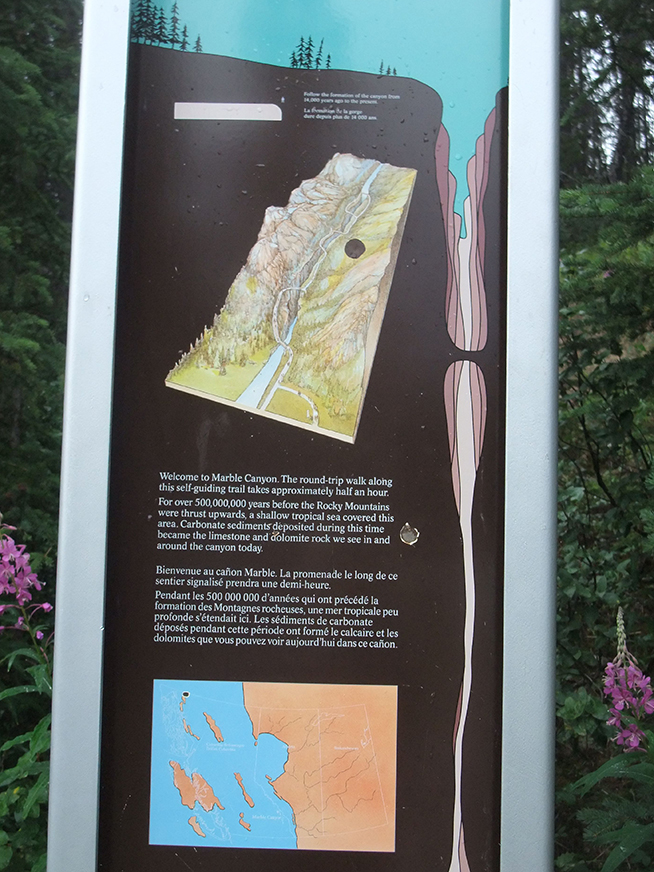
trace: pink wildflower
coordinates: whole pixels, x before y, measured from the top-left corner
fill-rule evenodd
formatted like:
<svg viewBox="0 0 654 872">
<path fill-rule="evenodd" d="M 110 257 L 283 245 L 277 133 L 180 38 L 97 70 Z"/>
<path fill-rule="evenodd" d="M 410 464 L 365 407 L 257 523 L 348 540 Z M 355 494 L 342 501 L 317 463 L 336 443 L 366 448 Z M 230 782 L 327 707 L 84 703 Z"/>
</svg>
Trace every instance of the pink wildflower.
<svg viewBox="0 0 654 872">
<path fill-rule="evenodd" d="M 609 717 L 607 724 L 617 729 L 616 743 L 623 746 L 625 751 L 632 751 L 638 749 L 641 741 L 645 739 L 645 734 L 635 722 L 623 724 L 623 717 L 639 719 L 644 715 L 654 713 L 654 694 L 652 690 L 650 677 L 643 674 L 636 660 L 627 649 L 623 610 L 619 608 L 617 617 L 618 643 L 616 657 L 606 665 L 604 681 L 604 694 L 610 697 Z"/>
<path fill-rule="evenodd" d="M 616 739 L 616 744 L 625 746 L 625 751 L 631 751 L 639 748 L 641 740 L 645 738 L 643 731 L 635 724 L 631 724 L 623 730 L 622 729 Z"/>
<path fill-rule="evenodd" d="M 41 586 L 36 575 L 32 570 L 29 562 L 30 554 L 26 553 L 24 545 L 16 545 L 15 541 L 9 536 L 1 536 L 0 541 L 0 594 L 13 594 L 21 607 L 33 598 L 30 592 L 31 586 L 41 591 Z"/>
<path fill-rule="evenodd" d="M 31 632 L 29 620 L 40 609 L 46 612 L 52 611 L 52 605 L 48 603 L 31 605 L 26 611 L 26 606 L 32 599 L 32 589 L 41 590 L 42 586 L 30 564 L 30 555 L 25 549 L 25 545 L 17 545 L 13 538 L 5 532 L 14 528 L 2 523 L 2 515 L 0 515 L 0 596 L 10 597 L 12 601 L 0 604 L 0 614 L 16 608 L 20 613 L 13 624 L 0 626 L 0 632 L 7 629 L 25 630 Z M 44 638 L 42 633 L 37 638 Z"/>
</svg>

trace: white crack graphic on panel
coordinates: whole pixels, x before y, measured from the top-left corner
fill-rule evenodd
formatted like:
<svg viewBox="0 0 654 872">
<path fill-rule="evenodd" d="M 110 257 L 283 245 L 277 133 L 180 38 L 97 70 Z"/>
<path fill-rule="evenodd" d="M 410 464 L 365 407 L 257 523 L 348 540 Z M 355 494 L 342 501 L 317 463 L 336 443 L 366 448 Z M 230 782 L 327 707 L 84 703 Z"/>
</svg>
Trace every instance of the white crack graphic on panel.
<svg viewBox="0 0 654 872">
<path fill-rule="evenodd" d="M 448 872 L 470 872 L 465 847 L 462 807 L 462 770 L 464 734 L 470 699 L 473 679 L 472 660 L 474 637 L 476 591 L 475 586 L 472 514 L 476 477 L 483 444 L 487 406 L 486 389 L 482 371 L 474 362 L 459 361 L 449 366 L 445 379 L 445 400 L 448 428 L 454 494 L 460 521 L 464 563 L 465 605 L 464 636 L 464 667 L 454 734 L 454 760 L 455 794 L 454 798 L 452 856 Z"/>
</svg>

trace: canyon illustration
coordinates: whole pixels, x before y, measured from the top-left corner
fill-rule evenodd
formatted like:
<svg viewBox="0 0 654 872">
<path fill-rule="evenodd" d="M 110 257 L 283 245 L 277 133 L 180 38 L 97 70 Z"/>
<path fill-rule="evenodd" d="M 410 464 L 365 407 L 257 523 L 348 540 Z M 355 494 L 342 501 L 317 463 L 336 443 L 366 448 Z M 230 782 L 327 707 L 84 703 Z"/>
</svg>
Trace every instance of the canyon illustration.
<svg viewBox="0 0 654 872">
<path fill-rule="evenodd" d="M 337 152 L 315 178 L 303 181 L 291 194 L 286 207 L 269 206 L 256 242 L 229 290 L 224 306 L 166 377 L 167 386 L 349 442 L 355 441 L 417 171 Z"/>
</svg>

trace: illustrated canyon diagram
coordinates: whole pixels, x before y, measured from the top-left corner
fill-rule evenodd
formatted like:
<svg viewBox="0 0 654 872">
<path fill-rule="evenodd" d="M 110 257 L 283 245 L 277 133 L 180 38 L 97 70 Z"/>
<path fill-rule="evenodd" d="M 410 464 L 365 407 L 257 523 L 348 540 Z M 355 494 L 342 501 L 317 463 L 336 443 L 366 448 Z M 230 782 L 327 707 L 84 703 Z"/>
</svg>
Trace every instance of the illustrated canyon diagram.
<svg viewBox="0 0 654 872">
<path fill-rule="evenodd" d="M 223 307 L 166 377 L 167 386 L 349 442 L 355 440 L 417 171 L 337 152 L 316 177 L 302 182 L 291 194 L 286 207 L 269 206 L 256 242 L 229 290 Z"/>
</svg>

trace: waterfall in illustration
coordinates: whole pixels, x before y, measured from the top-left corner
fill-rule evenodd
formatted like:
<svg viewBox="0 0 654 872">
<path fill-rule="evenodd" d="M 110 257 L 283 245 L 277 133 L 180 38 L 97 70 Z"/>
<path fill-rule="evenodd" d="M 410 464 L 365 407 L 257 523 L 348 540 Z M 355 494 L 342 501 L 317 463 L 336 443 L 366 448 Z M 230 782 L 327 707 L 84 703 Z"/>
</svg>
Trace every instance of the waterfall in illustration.
<svg viewBox="0 0 654 872">
<path fill-rule="evenodd" d="M 464 731 L 468 712 L 473 678 L 472 663 L 474 636 L 476 591 L 475 587 L 472 512 L 476 477 L 483 445 L 487 408 L 487 398 L 484 377 L 478 365 L 469 361 L 457 361 L 447 369 L 444 388 L 454 494 L 460 521 L 464 562 L 465 604 L 464 637 L 464 666 L 453 743 L 455 784 L 452 855 L 449 872 L 470 872 L 465 849 L 462 807 L 462 770 Z"/>
</svg>

